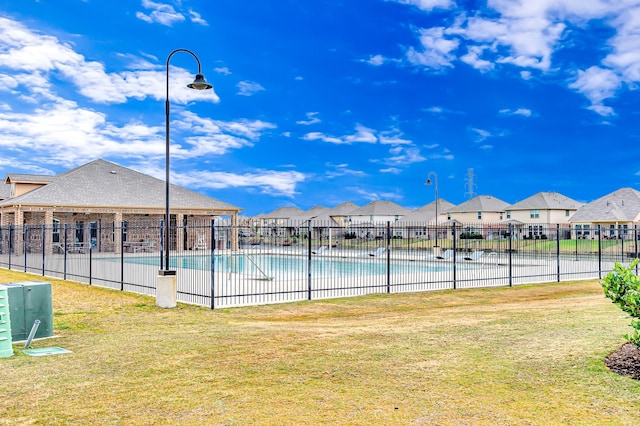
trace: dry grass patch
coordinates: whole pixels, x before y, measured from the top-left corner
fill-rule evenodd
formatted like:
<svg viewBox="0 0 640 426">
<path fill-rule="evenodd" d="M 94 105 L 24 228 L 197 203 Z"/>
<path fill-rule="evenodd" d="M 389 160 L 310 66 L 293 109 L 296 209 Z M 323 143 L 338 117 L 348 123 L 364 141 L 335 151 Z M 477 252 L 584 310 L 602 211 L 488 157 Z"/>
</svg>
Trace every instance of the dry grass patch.
<svg viewBox="0 0 640 426">
<path fill-rule="evenodd" d="M 606 355 L 622 344 L 628 321 L 603 295 L 597 282 L 564 283 L 485 290 L 465 290 L 367 297 L 213 311 L 184 304 L 168 311 L 154 307 L 156 299 L 51 279 L 53 283 L 55 339 L 36 341 L 34 347 L 59 346 L 72 350 L 74 354 L 37 358 L 25 356 L 16 344 L 16 356 L 0 361 L 0 424 L 228 424 L 480 424 L 637 424 L 639 382 L 609 372 L 602 362 Z M 39 278 L 1 270 L 0 282 Z"/>
</svg>

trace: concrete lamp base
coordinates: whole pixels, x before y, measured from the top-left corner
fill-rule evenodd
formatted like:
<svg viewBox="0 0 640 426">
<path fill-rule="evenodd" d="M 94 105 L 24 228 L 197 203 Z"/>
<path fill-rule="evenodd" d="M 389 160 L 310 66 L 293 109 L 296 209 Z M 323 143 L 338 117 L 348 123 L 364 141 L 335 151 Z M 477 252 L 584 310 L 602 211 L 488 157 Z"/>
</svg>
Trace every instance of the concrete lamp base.
<svg viewBox="0 0 640 426">
<path fill-rule="evenodd" d="M 433 246 L 433 255 L 436 256 L 436 257 L 441 255 L 441 248 L 438 246 Z"/>
<path fill-rule="evenodd" d="M 156 306 L 163 308 L 175 308 L 177 305 L 177 281 L 176 272 L 174 271 L 161 270 L 157 276 L 156 289 Z"/>
</svg>

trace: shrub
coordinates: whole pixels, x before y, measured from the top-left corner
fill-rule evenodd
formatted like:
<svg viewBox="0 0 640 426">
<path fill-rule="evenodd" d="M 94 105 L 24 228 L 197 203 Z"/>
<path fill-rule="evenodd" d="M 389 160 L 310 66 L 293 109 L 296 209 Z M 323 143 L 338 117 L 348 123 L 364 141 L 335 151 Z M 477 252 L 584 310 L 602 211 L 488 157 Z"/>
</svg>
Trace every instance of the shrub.
<svg viewBox="0 0 640 426">
<path fill-rule="evenodd" d="M 484 239 L 483 235 L 481 233 L 473 232 L 464 232 L 460 234 L 460 239 Z"/>
<path fill-rule="evenodd" d="M 633 329 L 633 333 L 624 336 L 628 341 L 640 347 L 640 278 L 633 272 L 638 263 L 637 257 L 627 268 L 616 262 L 613 271 L 606 276 L 601 282 L 605 295 L 622 310 L 632 316 L 631 325 Z"/>
</svg>

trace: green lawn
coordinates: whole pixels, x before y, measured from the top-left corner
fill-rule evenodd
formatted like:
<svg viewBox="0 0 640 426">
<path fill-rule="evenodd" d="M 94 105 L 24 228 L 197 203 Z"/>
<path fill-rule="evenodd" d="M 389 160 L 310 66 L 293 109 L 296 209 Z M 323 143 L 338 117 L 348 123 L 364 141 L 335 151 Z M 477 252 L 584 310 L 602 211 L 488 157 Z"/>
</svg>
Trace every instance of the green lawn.
<svg viewBox="0 0 640 426">
<path fill-rule="evenodd" d="M 170 310 L 155 308 L 155 299 L 68 282 L 53 280 L 55 338 L 36 341 L 34 347 L 58 346 L 72 350 L 73 354 L 29 358 L 16 343 L 14 357 L 0 359 L 0 424 L 233 425 L 283 425 L 320 424 L 343 425 L 537 425 L 637 425 L 640 411 L 640 382 L 609 372 L 602 362 L 605 356 L 623 344 L 629 320 L 604 297 L 598 282 L 577 282 L 482 290 L 465 290 L 377 296 L 212 311 L 204 308 L 182 305 Z M 0 282 L 43 278 L 0 270 Z"/>
</svg>

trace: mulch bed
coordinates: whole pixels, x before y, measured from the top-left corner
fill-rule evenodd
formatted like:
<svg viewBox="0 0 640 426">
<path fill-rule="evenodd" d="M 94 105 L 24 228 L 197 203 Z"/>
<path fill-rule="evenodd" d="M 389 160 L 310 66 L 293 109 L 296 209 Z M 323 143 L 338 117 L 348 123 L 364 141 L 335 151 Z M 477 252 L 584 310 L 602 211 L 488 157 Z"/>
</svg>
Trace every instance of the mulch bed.
<svg viewBox="0 0 640 426">
<path fill-rule="evenodd" d="M 605 358 L 605 365 L 612 371 L 621 375 L 629 376 L 634 379 L 640 380 L 640 348 L 631 343 L 626 343 L 617 350 Z"/>
</svg>

